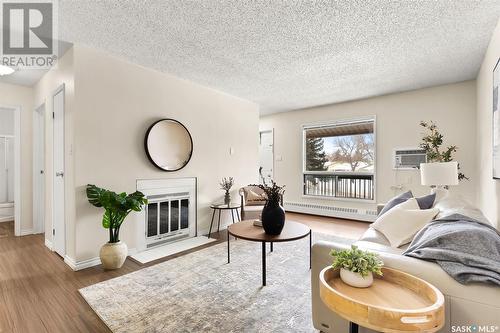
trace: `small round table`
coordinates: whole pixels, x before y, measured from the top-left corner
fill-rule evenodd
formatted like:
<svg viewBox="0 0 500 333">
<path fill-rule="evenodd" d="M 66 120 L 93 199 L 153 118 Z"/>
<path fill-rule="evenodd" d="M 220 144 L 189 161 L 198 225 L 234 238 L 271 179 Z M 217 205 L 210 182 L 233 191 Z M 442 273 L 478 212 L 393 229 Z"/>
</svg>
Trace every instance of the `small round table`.
<svg viewBox="0 0 500 333">
<path fill-rule="evenodd" d="M 273 250 L 273 242 L 284 242 L 297 240 L 309 236 L 309 270 L 311 267 L 311 257 L 312 235 L 311 229 L 305 225 L 297 222 L 290 221 L 286 221 L 282 232 L 278 235 L 269 235 L 265 233 L 263 228 L 258 226 L 253 225 L 254 220 L 246 220 L 228 226 L 227 230 L 228 232 L 227 238 L 228 259 L 228 263 L 230 263 L 230 234 L 236 238 L 262 243 L 262 285 L 266 287 L 266 242 L 270 242 L 271 253 Z"/>
<path fill-rule="evenodd" d="M 217 232 L 219 232 L 220 228 L 221 211 L 226 210 L 230 210 L 231 212 L 232 220 L 233 224 L 235 223 L 234 212 L 235 209 L 236 213 L 236 214 L 238 221 L 241 221 L 238 209 L 242 206 L 238 203 L 230 203 L 228 204 L 212 204 L 210 207 L 213 211 L 208 237 L 209 238 L 211 237 L 211 233 L 212 227 L 214 220 L 215 214 L 217 211 L 219 212 L 218 217 L 218 221 Z"/>
<path fill-rule="evenodd" d="M 339 269 L 335 269 L 330 266 L 323 269 L 319 276 L 320 284 L 320 298 L 328 308 L 350 322 L 349 327 L 349 333 L 358 333 L 358 325 L 380 332 L 402 332 L 429 333 L 439 331 L 444 325 L 445 319 L 444 296 L 438 289 L 429 283 L 408 273 L 386 267 L 382 268 L 383 276 L 374 276 L 373 285 L 367 288 L 355 288 L 344 283 L 340 277 Z"/>
</svg>

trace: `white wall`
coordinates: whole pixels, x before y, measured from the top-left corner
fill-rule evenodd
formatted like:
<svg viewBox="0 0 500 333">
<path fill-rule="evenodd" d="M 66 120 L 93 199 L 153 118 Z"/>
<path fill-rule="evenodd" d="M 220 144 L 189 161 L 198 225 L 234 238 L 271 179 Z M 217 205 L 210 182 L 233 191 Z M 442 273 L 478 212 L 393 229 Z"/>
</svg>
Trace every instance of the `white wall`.
<svg viewBox="0 0 500 333">
<path fill-rule="evenodd" d="M 306 198 L 302 198 L 302 139 L 301 126 L 305 124 L 336 120 L 342 120 L 376 115 L 376 202 L 385 202 L 397 193 L 389 187 L 403 183 L 404 190 L 411 189 L 417 195 L 429 193 L 429 189 L 420 185 L 419 170 L 395 172 L 392 168 L 392 159 L 393 149 L 397 147 L 417 147 L 423 132 L 419 125 L 420 120 L 435 120 L 445 138 L 445 145 L 456 145 L 460 148 L 455 157 L 460 162 L 463 172 L 472 180 L 463 182 L 452 190 L 463 194 L 469 201 L 474 202 L 476 198 L 475 187 L 478 181 L 475 153 L 475 115 L 476 101 L 474 80 L 461 83 L 441 86 L 338 104 L 324 106 L 266 116 L 260 119 L 260 130 L 274 129 L 275 141 L 275 156 L 281 156 L 283 161 L 275 161 L 275 178 L 277 182 L 286 185 L 285 201 L 315 203 L 345 207 L 351 207 L 365 209 L 374 209 L 376 205 L 357 202 Z"/>
<path fill-rule="evenodd" d="M 238 187 L 257 181 L 258 149 L 258 105 L 160 72 L 141 67 L 98 51 L 76 45 L 74 49 L 75 71 L 75 93 L 76 109 L 74 121 L 74 156 L 76 200 L 75 205 L 75 219 L 76 251 L 74 259 L 81 261 L 98 256 L 99 249 L 107 241 L 108 233 L 101 225 L 102 211 L 90 205 L 86 199 L 85 186 L 90 183 L 117 191 L 134 192 L 137 179 L 171 178 L 176 177 L 198 177 L 198 223 L 200 232 L 205 233 L 208 229 L 211 213 L 208 207 L 211 202 L 222 200 L 223 191 L 219 189 L 218 182 L 222 177 L 233 176 L 237 182 L 232 193 L 235 200 Z M 160 118 L 173 118 L 184 124 L 192 135 L 194 146 L 193 158 L 183 170 L 169 173 L 158 170 L 147 159 L 143 146 L 144 135 L 149 125 Z M 135 223 L 145 223 L 138 220 L 138 214 L 131 214 L 121 230 L 121 239 L 134 249 L 137 237 Z M 236 150 L 234 155 L 229 154 L 230 146 Z"/>
<path fill-rule="evenodd" d="M 20 139 L 21 151 L 21 224 L 21 234 L 31 233 L 33 227 L 32 222 L 32 123 L 33 101 L 33 88 L 10 84 L 0 83 L 0 105 L 5 106 L 21 106 L 21 135 Z"/>
<path fill-rule="evenodd" d="M 492 110 L 493 70 L 496 63 L 500 57 L 500 20 L 494 32 L 476 81 L 477 83 L 477 152 L 478 156 L 477 160 L 478 164 L 477 168 L 481 171 L 478 184 L 478 202 L 481 209 L 492 223 L 498 228 L 500 227 L 499 219 L 500 213 L 500 180 L 494 180 L 492 177 Z"/>
</svg>

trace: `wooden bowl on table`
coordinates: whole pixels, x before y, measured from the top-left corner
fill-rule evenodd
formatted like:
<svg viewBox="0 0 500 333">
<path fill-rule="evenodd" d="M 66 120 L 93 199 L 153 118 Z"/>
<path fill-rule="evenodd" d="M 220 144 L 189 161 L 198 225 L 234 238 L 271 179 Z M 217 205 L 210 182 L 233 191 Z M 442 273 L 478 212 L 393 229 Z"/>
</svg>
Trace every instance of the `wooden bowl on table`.
<svg viewBox="0 0 500 333">
<path fill-rule="evenodd" d="M 383 332 L 436 332 L 444 326 L 444 296 L 438 289 L 426 281 L 404 272 L 386 267 L 382 268 L 383 276 L 374 276 L 373 285 L 367 288 L 355 288 L 344 283 L 340 278 L 339 269 L 327 267 L 320 272 L 320 296 L 325 305 L 345 319 L 364 327 Z"/>
</svg>

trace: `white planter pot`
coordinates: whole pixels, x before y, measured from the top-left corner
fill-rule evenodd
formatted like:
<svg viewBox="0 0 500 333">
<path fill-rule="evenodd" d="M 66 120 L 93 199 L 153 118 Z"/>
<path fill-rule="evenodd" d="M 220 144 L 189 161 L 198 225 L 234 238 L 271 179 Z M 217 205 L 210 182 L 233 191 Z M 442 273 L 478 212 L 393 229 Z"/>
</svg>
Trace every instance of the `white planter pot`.
<svg viewBox="0 0 500 333">
<path fill-rule="evenodd" d="M 370 271 L 367 277 L 362 277 L 361 274 L 357 273 L 341 268 L 340 271 L 340 276 L 343 282 L 351 286 L 359 288 L 365 288 L 371 286 L 373 282 L 373 275 Z"/>
<path fill-rule="evenodd" d="M 105 269 L 109 269 L 109 270 L 121 268 L 126 258 L 128 253 L 128 249 L 126 244 L 120 241 L 116 243 L 107 243 L 101 247 L 100 253 L 100 257 L 102 265 Z"/>
</svg>

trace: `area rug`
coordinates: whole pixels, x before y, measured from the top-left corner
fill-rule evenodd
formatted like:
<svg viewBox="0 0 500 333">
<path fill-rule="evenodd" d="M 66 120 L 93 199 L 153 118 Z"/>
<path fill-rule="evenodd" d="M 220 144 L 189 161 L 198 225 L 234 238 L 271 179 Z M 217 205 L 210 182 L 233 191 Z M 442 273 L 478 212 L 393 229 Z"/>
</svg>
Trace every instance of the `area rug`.
<svg viewBox="0 0 500 333">
<path fill-rule="evenodd" d="M 80 293 L 96 313 L 113 332 L 296 332 L 315 332 L 312 323 L 308 238 L 296 241 L 274 244 L 274 252 L 267 252 L 267 286 L 261 287 L 261 244 L 242 240 L 231 241 L 231 263 L 227 264 L 227 243 L 219 244 L 119 277 L 81 289 Z M 313 241 L 333 239 L 333 236 L 314 233 Z"/>
</svg>

